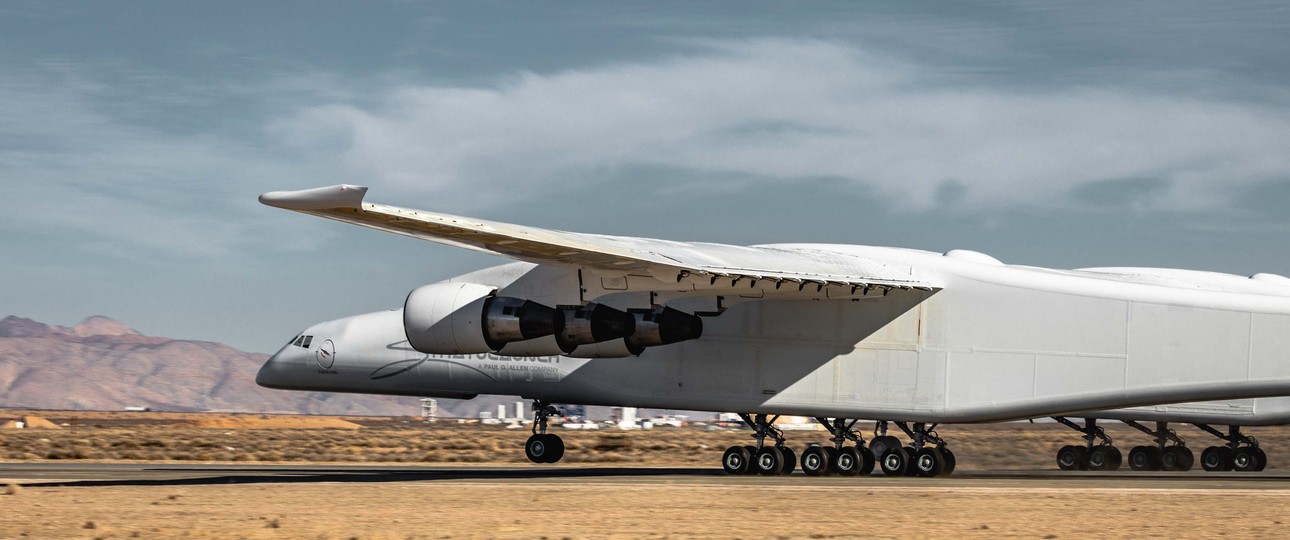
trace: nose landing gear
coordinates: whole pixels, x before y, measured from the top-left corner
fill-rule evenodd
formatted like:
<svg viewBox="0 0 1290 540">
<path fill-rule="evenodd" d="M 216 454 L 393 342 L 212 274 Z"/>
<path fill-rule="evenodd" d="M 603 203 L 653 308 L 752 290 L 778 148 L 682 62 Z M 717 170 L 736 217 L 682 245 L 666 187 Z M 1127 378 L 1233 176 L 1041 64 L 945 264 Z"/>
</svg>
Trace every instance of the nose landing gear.
<svg viewBox="0 0 1290 540">
<path fill-rule="evenodd" d="M 525 455 L 532 463 L 557 463 L 562 457 L 565 449 L 563 441 L 558 435 L 547 433 L 548 417 L 560 414 L 559 410 L 550 404 L 536 399 L 533 403 L 534 416 L 532 432 L 525 445 Z"/>
</svg>

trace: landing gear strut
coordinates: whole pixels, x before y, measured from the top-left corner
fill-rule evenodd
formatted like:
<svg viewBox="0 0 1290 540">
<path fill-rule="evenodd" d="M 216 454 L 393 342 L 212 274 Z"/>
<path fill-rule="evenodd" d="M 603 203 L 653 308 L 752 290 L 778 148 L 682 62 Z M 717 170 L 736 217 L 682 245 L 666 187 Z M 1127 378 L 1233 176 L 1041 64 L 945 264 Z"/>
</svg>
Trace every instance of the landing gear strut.
<svg viewBox="0 0 1290 540">
<path fill-rule="evenodd" d="M 868 476 L 876 465 L 873 453 L 865 446 L 863 438 L 852 428 L 857 421 L 839 418 L 831 420 L 823 417 L 813 418 L 828 430 L 832 436 L 832 446 L 812 445 L 805 449 L 802 455 L 801 462 L 803 472 L 810 476 L 819 476 L 830 473 L 845 476 Z M 847 441 L 855 442 L 854 446 L 846 446 Z"/>
<path fill-rule="evenodd" d="M 1240 433 L 1240 426 L 1229 426 L 1227 435 L 1206 424 L 1194 424 L 1199 428 L 1227 442 L 1225 446 L 1211 446 L 1202 452 L 1201 461 L 1202 467 L 1207 471 L 1226 471 L 1235 470 L 1243 472 L 1254 472 L 1261 471 L 1267 466 L 1267 458 L 1265 452 L 1259 448 L 1258 441 L 1254 438 Z"/>
<path fill-rule="evenodd" d="M 551 404 L 535 399 L 533 403 L 534 416 L 532 433 L 525 445 L 525 454 L 532 463 L 556 463 L 563 457 L 565 447 L 563 441 L 558 435 L 547 433 L 548 416 L 560 415 L 560 411 Z"/>
<path fill-rule="evenodd" d="M 754 430 L 752 437 L 756 440 L 756 446 L 732 446 L 725 451 L 722 460 L 723 469 L 729 474 L 736 475 L 752 474 L 773 475 L 790 475 L 796 466 L 797 458 L 795 453 L 785 445 L 785 438 L 782 431 L 772 425 L 780 417 L 761 414 L 739 413 L 740 418 Z M 767 438 L 771 438 L 775 444 L 769 446 L 765 444 Z"/>
<path fill-rule="evenodd" d="M 1063 417 L 1054 417 L 1054 420 L 1083 434 L 1085 441 L 1084 446 L 1070 445 L 1064 446 L 1058 451 L 1056 460 L 1060 470 L 1116 470 L 1121 466 L 1122 455 L 1119 449 L 1114 446 L 1111 438 L 1106 434 L 1104 429 L 1096 425 L 1097 420 L 1092 418 L 1085 419 L 1085 425 L 1081 426 L 1075 422 Z"/>
<path fill-rule="evenodd" d="M 1168 428 L 1168 422 L 1156 422 L 1156 429 L 1152 430 L 1134 421 L 1125 420 L 1122 422 L 1153 437 L 1156 446 L 1138 446 L 1132 449 L 1129 455 L 1129 466 L 1136 471 L 1153 471 L 1157 470 L 1172 471 L 1187 471 L 1193 466 L 1194 456 L 1192 452 L 1186 445 L 1185 441 Z"/>
<path fill-rule="evenodd" d="M 871 446 L 875 446 L 881 441 L 886 448 L 879 461 L 884 474 L 891 476 L 914 476 L 933 477 L 952 474 L 957 463 L 953 452 L 948 449 L 946 441 L 938 436 L 935 431 L 936 424 L 928 426 L 924 423 L 913 423 L 912 427 L 905 422 L 894 422 L 912 441 L 910 446 L 902 448 L 894 437 L 885 436 L 887 422 L 879 422 L 874 432 L 882 431 L 885 435 L 875 438 Z"/>
</svg>

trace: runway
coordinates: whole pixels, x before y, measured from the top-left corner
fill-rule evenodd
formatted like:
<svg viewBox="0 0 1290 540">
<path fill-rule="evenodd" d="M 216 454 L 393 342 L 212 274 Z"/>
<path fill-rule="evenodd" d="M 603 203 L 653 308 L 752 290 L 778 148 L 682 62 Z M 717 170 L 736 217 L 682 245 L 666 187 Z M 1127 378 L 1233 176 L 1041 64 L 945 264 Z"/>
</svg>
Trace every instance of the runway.
<svg viewBox="0 0 1290 540">
<path fill-rule="evenodd" d="M 71 462 L 0 462 L 0 483 L 15 483 L 30 487 L 179 486 L 254 484 L 347 483 L 421 483 L 433 482 L 517 484 L 586 484 L 785 487 L 812 486 L 823 488 L 868 487 L 925 489 L 929 487 L 1021 490 L 1046 488 L 1130 490 L 1290 490 L 1290 472 L 1240 473 L 1214 473 L 1195 470 L 1181 473 L 1117 471 L 1113 472 L 1078 472 L 1047 470 L 957 471 L 952 477 L 930 479 L 907 477 L 808 477 L 800 472 L 788 477 L 730 476 L 717 469 L 690 468 L 551 466 L 413 466 L 129 463 Z"/>
</svg>

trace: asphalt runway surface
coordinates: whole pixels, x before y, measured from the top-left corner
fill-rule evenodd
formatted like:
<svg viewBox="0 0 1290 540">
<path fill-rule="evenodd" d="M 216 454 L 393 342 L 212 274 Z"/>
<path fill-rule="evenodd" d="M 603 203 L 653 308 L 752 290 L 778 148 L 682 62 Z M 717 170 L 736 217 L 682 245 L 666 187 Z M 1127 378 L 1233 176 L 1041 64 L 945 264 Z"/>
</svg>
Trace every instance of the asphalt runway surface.
<svg viewBox="0 0 1290 540">
<path fill-rule="evenodd" d="M 806 486 L 909 487 L 1041 489 L 1062 488 L 1136 490 L 1283 490 L 1290 489 L 1290 472 L 1264 472 L 1256 473 L 1190 471 L 1186 472 L 1138 472 L 1127 470 L 1108 472 L 1083 472 L 1048 470 L 956 471 L 953 476 L 938 478 L 892 477 L 809 477 L 799 472 L 788 477 L 730 476 L 715 468 L 496 466 L 414 466 L 239 464 L 181 464 L 70 462 L 0 462 L 0 483 L 17 483 L 29 487 L 161 486 L 186 486 L 244 484 L 461 482 L 643 485 L 648 484 L 762 486 Z"/>
</svg>

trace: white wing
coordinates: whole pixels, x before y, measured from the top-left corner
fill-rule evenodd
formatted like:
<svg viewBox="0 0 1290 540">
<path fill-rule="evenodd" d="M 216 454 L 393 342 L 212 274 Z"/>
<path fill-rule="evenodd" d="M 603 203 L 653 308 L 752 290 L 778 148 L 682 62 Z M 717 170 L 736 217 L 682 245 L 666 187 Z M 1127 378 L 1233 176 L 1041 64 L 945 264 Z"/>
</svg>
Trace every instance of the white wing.
<svg viewBox="0 0 1290 540">
<path fill-rule="evenodd" d="M 779 284 L 785 283 L 844 286 L 934 290 L 940 287 L 914 279 L 909 274 L 872 260 L 829 251 L 739 246 L 709 243 L 686 242 L 565 232 L 363 202 L 368 187 L 340 185 L 298 191 L 264 193 L 258 200 L 264 204 L 403 235 L 540 264 L 549 263 L 579 266 L 606 274 L 647 274 L 664 281 L 697 277 L 709 279 L 712 284 L 745 280 L 772 280 Z"/>
</svg>

